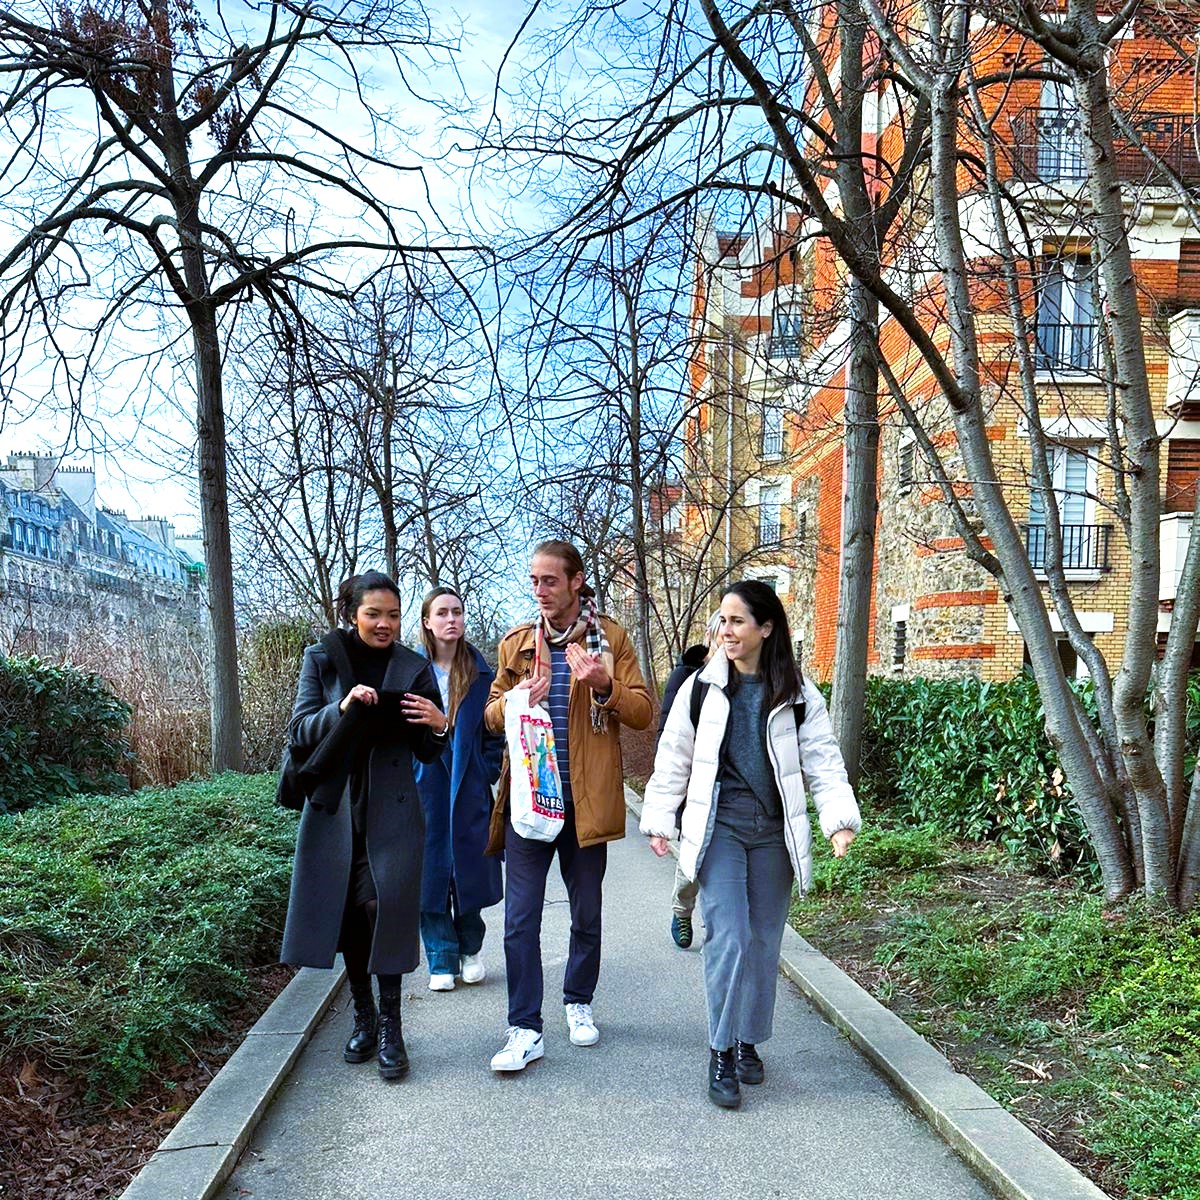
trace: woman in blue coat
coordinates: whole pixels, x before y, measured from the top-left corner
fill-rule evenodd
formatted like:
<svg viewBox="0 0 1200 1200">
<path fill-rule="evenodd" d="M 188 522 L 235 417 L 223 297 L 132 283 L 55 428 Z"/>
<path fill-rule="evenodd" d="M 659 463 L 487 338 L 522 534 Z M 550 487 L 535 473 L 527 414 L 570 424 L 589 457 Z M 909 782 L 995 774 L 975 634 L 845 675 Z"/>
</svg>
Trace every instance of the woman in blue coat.
<svg viewBox="0 0 1200 1200">
<path fill-rule="evenodd" d="M 420 925 L 430 973 L 430 990 L 453 991 L 456 975 L 465 983 L 482 983 L 486 973 L 481 954 L 485 928 L 481 910 L 503 899 L 500 859 L 485 856 L 492 803 L 491 788 L 499 774 L 505 740 L 484 730 L 483 713 L 493 674 L 480 654 L 465 638 L 463 599 L 448 587 L 436 587 L 425 597 L 422 607 L 422 636 L 452 729 L 448 744 L 439 759 L 417 766 L 418 789 L 424 807 L 426 832 Z"/>
</svg>

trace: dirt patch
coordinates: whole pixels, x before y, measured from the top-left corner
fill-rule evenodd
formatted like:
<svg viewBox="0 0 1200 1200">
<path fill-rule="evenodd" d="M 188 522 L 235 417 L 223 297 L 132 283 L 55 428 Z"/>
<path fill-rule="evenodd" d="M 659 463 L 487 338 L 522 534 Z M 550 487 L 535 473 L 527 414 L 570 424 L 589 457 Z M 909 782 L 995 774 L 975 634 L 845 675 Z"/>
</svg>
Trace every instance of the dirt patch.
<svg viewBox="0 0 1200 1200">
<path fill-rule="evenodd" d="M 166 1071 L 129 1104 L 98 1107 L 84 1104 L 82 1082 L 32 1058 L 0 1065 L 0 1196 L 5 1200 L 101 1200 L 119 1195 L 241 1042 L 245 1034 L 292 977 L 295 969 L 275 964 L 252 972 L 251 998 L 230 1015 L 228 1032 L 220 1038 L 196 1045 L 194 1058 Z"/>
</svg>

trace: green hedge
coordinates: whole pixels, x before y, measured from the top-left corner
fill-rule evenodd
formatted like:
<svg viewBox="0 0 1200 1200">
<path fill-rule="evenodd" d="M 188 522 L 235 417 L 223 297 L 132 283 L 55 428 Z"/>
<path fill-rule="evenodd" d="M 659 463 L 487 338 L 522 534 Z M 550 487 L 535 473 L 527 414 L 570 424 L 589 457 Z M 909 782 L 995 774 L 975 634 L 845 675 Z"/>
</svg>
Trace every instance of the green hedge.
<svg viewBox="0 0 1200 1200">
<path fill-rule="evenodd" d="M 129 790 L 124 770 L 131 758 L 125 734 L 132 710 L 115 696 L 99 677 L 69 666 L 47 664 L 35 657 L 0 657 L 0 813 L 15 812 L 80 792 L 109 793 Z"/>
<path fill-rule="evenodd" d="M 1044 730 L 1044 710 L 1032 676 L 1022 675 L 1008 681 L 895 679 L 869 678 L 860 788 L 864 799 L 916 824 L 933 823 L 954 836 L 995 842 L 1034 865 L 1057 871 L 1095 867 L 1085 828 Z M 1200 737 L 1200 673 L 1189 680 L 1187 738 L 1192 751 L 1186 763 L 1190 772 Z M 1078 684 L 1085 709 L 1095 713 L 1091 685 Z"/>
<path fill-rule="evenodd" d="M 86 1078 L 92 1099 L 125 1100 L 160 1065 L 184 1059 L 194 1038 L 221 1031 L 226 1013 L 248 993 L 247 968 L 275 961 L 286 903 L 296 818 L 273 804 L 274 777 L 225 775 L 208 782 L 145 790 L 120 798 L 84 797 L 0 820 L 0 1059 L 31 1054 Z"/>
</svg>

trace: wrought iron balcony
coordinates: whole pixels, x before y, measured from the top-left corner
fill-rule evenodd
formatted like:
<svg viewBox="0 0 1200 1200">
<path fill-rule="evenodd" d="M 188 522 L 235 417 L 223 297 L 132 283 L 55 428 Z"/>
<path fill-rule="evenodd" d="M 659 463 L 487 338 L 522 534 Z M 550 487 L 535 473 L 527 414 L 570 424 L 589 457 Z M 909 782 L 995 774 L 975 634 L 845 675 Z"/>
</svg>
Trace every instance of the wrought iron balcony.
<svg viewBox="0 0 1200 1200">
<path fill-rule="evenodd" d="M 1072 324 L 1039 322 L 1036 329 L 1035 367 L 1038 372 L 1058 371 L 1095 372 L 1099 370 L 1101 357 L 1100 332 L 1097 323 Z"/>
<path fill-rule="evenodd" d="M 768 341 L 767 352 L 769 359 L 791 358 L 800 357 L 803 352 L 803 337 L 799 334 L 771 334 Z"/>
<path fill-rule="evenodd" d="M 781 429 L 763 429 L 761 443 L 761 457 L 768 458 L 777 458 L 783 454 L 783 434 Z"/>
<path fill-rule="evenodd" d="M 778 545 L 781 535 L 781 524 L 778 519 L 772 520 L 765 519 L 759 521 L 758 530 L 758 543 L 759 547 L 765 547 Z"/>
<path fill-rule="evenodd" d="M 1060 528 L 1062 541 L 1062 567 L 1069 572 L 1106 572 L 1110 569 L 1109 550 L 1112 525 L 1061 524 Z M 1045 573 L 1047 556 L 1046 526 L 1042 524 L 1029 524 L 1024 527 L 1026 549 L 1029 560 L 1036 572 Z"/>
<path fill-rule="evenodd" d="M 1017 112 L 1011 120 L 1012 140 L 1011 154 L 1014 178 L 1031 182 L 1060 182 L 1083 181 L 1088 175 L 1083 149 L 1083 121 L 1079 112 L 1055 107 L 1030 107 Z M 1200 157 L 1197 153 L 1197 121 L 1194 117 L 1177 113 L 1150 112 L 1137 115 L 1131 121 L 1141 140 L 1160 161 L 1187 182 L 1200 182 Z M 1118 177 L 1128 181 L 1154 182 L 1159 173 L 1137 144 L 1117 135 L 1114 146 Z"/>
</svg>

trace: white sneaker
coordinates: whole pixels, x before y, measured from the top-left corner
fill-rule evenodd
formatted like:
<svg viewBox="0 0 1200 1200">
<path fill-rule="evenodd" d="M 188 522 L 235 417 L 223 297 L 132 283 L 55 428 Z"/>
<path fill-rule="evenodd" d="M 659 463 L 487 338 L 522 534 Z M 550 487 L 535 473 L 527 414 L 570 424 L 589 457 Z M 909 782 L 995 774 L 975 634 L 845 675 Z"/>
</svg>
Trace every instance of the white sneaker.
<svg viewBox="0 0 1200 1200">
<path fill-rule="evenodd" d="M 454 990 L 455 986 L 455 975 L 447 973 L 438 973 L 430 975 L 429 988 L 432 991 L 446 992 Z"/>
<path fill-rule="evenodd" d="M 462 958 L 460 962 L 460 971 L 463 984 L 477 984 L 483 982 L 486 977 L 486 969 L 482 961 L 481 954 L 474 954 Z"/>
<path fill-rule="evenodd" d="M 592 1046 L 599 1040 L 599 1031 L 594 1021 L 590 1004 L 576 1003 L 567 1003 L 565 1007 L 567 1021 L 570 1032 L 570 1041 L 577 1046 Z"/>
<path fill-rule="evenodd" d="M 490 1065 L 492 1070 L 499 1072 L 513 1072 L 522 1070 L 531 1062 L 544 1057 L 544 1045 L 542 1035 L 535 1030 L 519 1027 L 509 1027 L 507 1031 L 507 1039 L 504 1047 L 492 1057 Z"/>
</svg>

